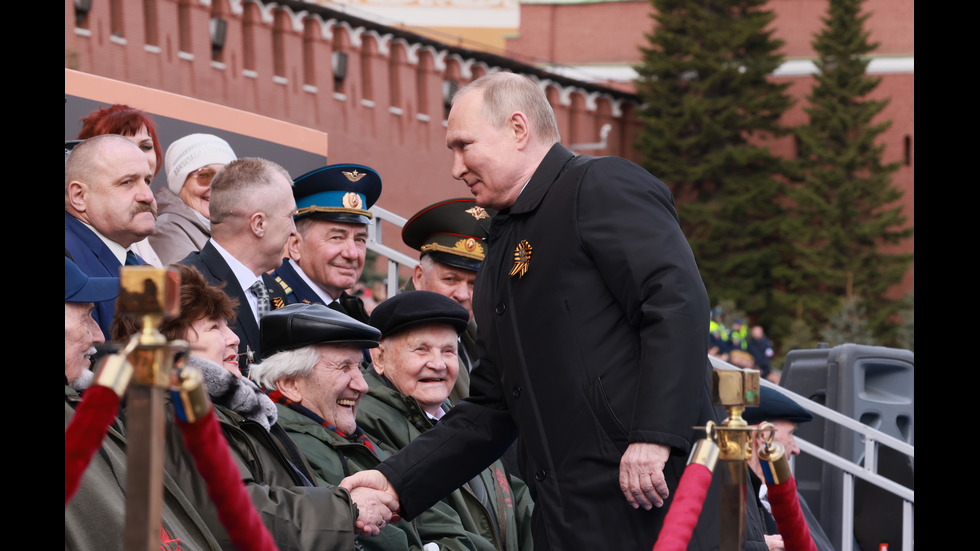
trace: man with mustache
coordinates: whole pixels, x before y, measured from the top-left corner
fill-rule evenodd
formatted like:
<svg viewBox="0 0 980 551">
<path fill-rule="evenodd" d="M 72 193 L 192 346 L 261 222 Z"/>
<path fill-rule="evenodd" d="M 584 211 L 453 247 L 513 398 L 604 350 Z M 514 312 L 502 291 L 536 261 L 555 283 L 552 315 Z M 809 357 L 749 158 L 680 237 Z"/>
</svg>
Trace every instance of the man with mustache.
<svg viewBox="0 0 980 551">
<path fill-rule="evenodd" d="M 157 215 L 156 204 L 150 185 L 153 175 L 145 154 L 128 139 L 117 135 L 101 135 L 86 140 L 77 146 L 67 158 L 65 166 L 65 253 L 85 274 L 95 277 L 119 277 L 119 266 L 146 264 L 132 249 L 133 244 L 153 233 Z M 109 335 L 115 300 L 97 301 L 93 316 L 105 336 Z"/>
<path fill-rule="evenodd" d="M 277 282 L 286 294 L 287 303 L 323 304 L 363 322 L 368 322 L 362 300 L 345 292 L 356 284 L 364 267 L 369 222 L 373 214 L 368 209 L 376 202 L 381 193 L 382 185 L 379 175 L 371 168 L 354 164 L 339 164 L 319 168 L 295 179 L 294 193 L 297 205 L 296 220 L 296 234 L 288 244 L 288 256 L 276 271 Z"/>
</svg>

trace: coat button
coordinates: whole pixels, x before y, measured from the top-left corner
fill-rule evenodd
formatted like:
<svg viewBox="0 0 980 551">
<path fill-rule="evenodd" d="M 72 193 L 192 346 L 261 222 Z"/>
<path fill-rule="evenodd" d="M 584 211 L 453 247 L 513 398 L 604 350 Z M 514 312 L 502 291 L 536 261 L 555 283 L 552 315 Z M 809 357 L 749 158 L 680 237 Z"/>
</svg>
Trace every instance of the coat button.
<svg viewBox="0 0 980 551">
<path fill-rule="evenodd" d="M 506 307 L 505 303 L 501 303 L 496 306 L 495 310 L 496 314 L 500 315 L 504 313 L 506 309 Z"/>
<path fill-rule="evenodd" d="M 513 387 L 512 392 L 514 398 L 519 398 L 522 392 L 522 387 L 520 386 L 517 386 Z"/>
<path fill-rule="evenodd" d="M 546 471 L 542 469 L 535 472 L 534 476 L 537 481 L 543 481 L 546 477 Z"/>
</svg>

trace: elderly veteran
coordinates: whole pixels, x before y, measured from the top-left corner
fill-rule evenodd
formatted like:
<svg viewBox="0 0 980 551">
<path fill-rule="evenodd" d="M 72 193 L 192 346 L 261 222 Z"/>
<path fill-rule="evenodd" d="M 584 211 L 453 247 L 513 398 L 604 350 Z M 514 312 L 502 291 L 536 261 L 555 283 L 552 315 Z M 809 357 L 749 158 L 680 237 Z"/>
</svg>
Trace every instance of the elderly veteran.
<svg viewBox="0 0 980 551">
<path fill-rule="evenodd" d="M 759 405 L 747 407 L 743 413 L 743 418 L 751 425 L 758 425 L 767 421 L 773 425 L 772 440 L 782 445 L 788 458 L 798 455 L 800 451 L 793 436 L 799 423 L 810 422 L 814 415 L 778 391 L 763 386 L 760 390 Z M 764 524 L 765 540 L 771 550 L 784 549 L 781 535 L 779 535 L 767 498 L 767 488 L 763 481 L 764 476 L 758 453 L 769 437 L 769 431 L 754 431 L 751 442 L 752 450 L 748 463 L 749 475 Z M 818 551 L 834 551 L 834 547 L 802 496 L 798 496 L 802 512 Z"/>
<path fill-rule="evenodd" d="M 355 521 L 361 516 L 373 524 L 390 519 L 390 508 L 398 508 L 393 500 L 385 499 L 377 492 L 362 494 L 319 484 L 298 450 L 277 421 L 277 407 L 251 380 L 242 377 L 238 363 L 239 337 L 229 328 L 229 321 L 234 319 L 235 303 L 218 286 L 212 285 L 194 268 L 176 264 L 181 280 L 179 317 L 164 321 L 158 329 L 168 340 L 184 340 L 190 343 L 191 354 L 185 363 L 202 371 L 205 389 L 215 407 L 214 411 L 252 501 L 280 549 L 350 550 L 355 546 Z M 175 426 L 168 424 L 166 469 L 187 493 L 197 499 L 194 505 L 224 548 L 230 548 L 231 542 L 219 520 L 214 505 L 207 497 L 204 480 L 198 474 Z M 115 340 L 123 340 L 141 329 L 133 319 L 117 315 L 113 329 Z"/>
<path fill-rule="evenodd" d="M 148 239 L 164 264 L 176 263 L 191 253 L 202 250 L 211 235 L 209 206 L 211 193 L 211 182 L 219 171 L 237 158 L 233 150 L 225 140 L 210 134 L 191 134 L 173 142 L 167 150 L 165 158 L 167 186 L 159 188 L 154 194 L 158 205 L 158 216 L 156 230 Z"/>
<path fill-rule="evenodd" d="M 371 349 L 373 368 L 366 377 L 369 389 L 357 413 L 358 424 L 369 434 L 393 450 L 398 450 L 435 425 L 452 405 L 447 399 L 454 385 L 459 370 L 457 351 L 459 332 L 465 330 L 470 314 L 456 302 L 442 295 L 426 291 L 415 291 L 397 295 L 378 305 L 371 314 L 370 324 L 381 331 L 382 337 L 377 348 Z M 532 549 L 530 518 L 533 507 L 523 482 L 509 477 L 501 462 L 497 461 L 443 500 L 454 508 L 469 531 L 480 533 L 500 550 Z"/>
<path fill-rule="evenodd" d="M 477 326 L 473 318 L 472 299 L 477 272 L 486 254 L 486 240 L 491 219 L 496 210 L 479 207 L 472 198 L 457 198 L 439 202 L 422 209 L 411 217 L 403 228 L 402 239 L 409 246 L 420 251 L 420 262 L 414 269 L 412 278 L 406 285 L 406 289 L 412 289 L 436 292 L 455 300 L 469 312 L 470 318 L 467 329 L 460 333 L 458 353 L 460 366 L 458 378 L 450 397 L 454 404 L 468 395 L 470 379 L 469 373 L 480 363 L 476 347 Z"/>
<path fill-rule="evenodd" d="M 109 427 L 97 453 L 91 459 L 75 493 L 65 510 L 65 549 L 100 551 L 122 549 L 125 524 L 127 459 L 125 429 L 121 420 L 117 417 Z M 104 342 L 103 334 L 92 316 L 95 302 L 115 299 L 119 292 L 119 279 L 115 277 L 88 277 L 73 262 L 65 258 L 65 421 L 66 431 L 81 400 L 80 392 L 91 385 L 93 376 L 88 367 L 96 345 Z M 218 544 L 181 489 L 168 474 L 163 477 L 164 490 L 159 533 L 160 549 L 170 549 L 173 542 L 183 542 L 183 549 L 219 549 Z"/>
<path fill-rule="evenodd" d="M 279 422 L 302 452 L 317 475 L 327 482 L 335 484 L 353 472 L 373 468 L 389 455 L 357 426 L 355 417 L 360 398 L 369 390 L 360 370 L 363 349 L 375 347 L 380 334 L 376 329 L 320 304 L 292 304 L 269 314 L 262 319 L 263 348 L 267 358 L 253 368 L 250 377 L 263 386 L 278 403 Z M 445 504 L 438 504 L 411 522 L 398 520 L 383 528 L 379 537 L 360 542 L 364 549 L 429 549 L 462 550 L 480 548 L 481 537 L 466 533 L 457 514 Z M 482 548 L 493 549 L 488 542 Z"/>
<path fill-rule="evenodd" d="M 372 214 L 368 209 L 375 203 L 381 194 L 382 184 L 378 173 L 369 167 L 353 164 L 339 164 L 326 166 L 306 173 L 295 180 L 293 190 L 297 207 L 295 221 L 297 234 L 287 244 L 288 257 L 275 272 L 277 282 L 285 293 L 287 303 L 323 303 L 362 322 L 368 321 L 362 300 L 345 292 L 353 287 L 360 277 L 365 263 L 369 224 Z"/>
</svg>

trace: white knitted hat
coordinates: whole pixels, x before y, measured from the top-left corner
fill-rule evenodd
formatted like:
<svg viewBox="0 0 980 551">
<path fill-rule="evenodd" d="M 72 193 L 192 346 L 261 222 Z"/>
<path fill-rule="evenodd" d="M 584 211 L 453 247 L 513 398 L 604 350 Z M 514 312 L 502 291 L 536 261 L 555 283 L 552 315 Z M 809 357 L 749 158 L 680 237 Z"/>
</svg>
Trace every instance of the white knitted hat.
<svg viewBox="0 0 980 551">
<path fill-rule="evenodd" d="M 179 194 L 189 174 L 194 171 L 209 164 L 219 164 L 226 165 L 237 159 L 235 153 L 226 141 L 216 136 L 208 134 L 191 134 L 173 142 L 166 151 L 165 160 L 168 187 L 175 194 Z"/>
</svg>

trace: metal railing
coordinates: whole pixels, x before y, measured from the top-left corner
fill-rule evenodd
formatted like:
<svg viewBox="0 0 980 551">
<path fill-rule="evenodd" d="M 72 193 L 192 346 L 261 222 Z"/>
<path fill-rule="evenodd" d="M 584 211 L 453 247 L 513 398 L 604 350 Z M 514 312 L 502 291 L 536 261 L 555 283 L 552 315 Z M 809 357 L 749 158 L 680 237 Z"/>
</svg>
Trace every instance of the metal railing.
<svg viewBox="0 0 980 551">
<path fill-rule="evenodd" d="M 914 491 L 877 473 L 878 445 L 885 445 L 914 460 L 914 447 L 896 438 L 762 378 L 761 384 L 784 395 L 817 416 L 863 436 L 864 446 L 863 464 L 841 457 L 797 436 L 795 439 L 801 451 L 843 472 L 841 535 L 841 540 L 836 547 L 842 551 L 854 551 L 854 478 L 859 478 L 903 499 L 902 518 L 902 550 L 912 550 L 914 518 Z M 709 357 L 713 367 L 723 369 L 740 369 L 735 366 L 717 358 Z"/>
<path fill-rule="evenodd" d="M 383 232 L 383 221 L 399 229 L 403 228 L 408 219 L 375 205 L 370 210 L 374 215 L 369 226 L 369 236 L 367 248 L 388 259 L 387 274 L 387 297 L 395 296 L 398 292 L 398 271 L 400 266 L 405 266 L 413 269 L 418 263 L 417 259 L 404 254 L 383 243 L 383 237 L 387 232 Z M 395 234 L 395 240 L 401 241 L 400 231 Z"/>
<path fill-rule="evenodd" d="M 885 445 L 907 456 L 910 460 L 914 458 L 914 447 L 896 438 L 853 419 L 766 380 L 761 380 L 762 384 L 786 396 L 815 415 L 855 432 L 862 437 L 864 444 L 863 465 L 830 452 L 797 436 L 796 441 L 802 453 L 806 453 L 829 465 L 841 470 L 843 474 L 843 496 L 841 526 L 842 540 L 838 548 L 842 551 L 853 551 L 854 491 L 855 476 L 903 499 L 902 518 L 902 550 L 912 550 L 914 515 L 914 491 L 877 473 L 878 445 Z"/>
</svg>

